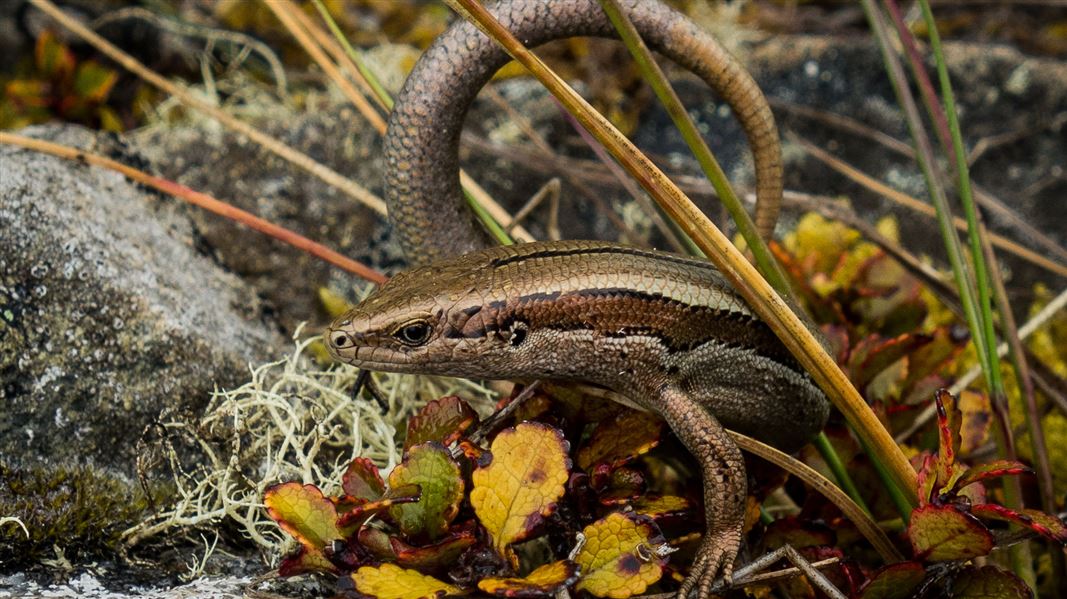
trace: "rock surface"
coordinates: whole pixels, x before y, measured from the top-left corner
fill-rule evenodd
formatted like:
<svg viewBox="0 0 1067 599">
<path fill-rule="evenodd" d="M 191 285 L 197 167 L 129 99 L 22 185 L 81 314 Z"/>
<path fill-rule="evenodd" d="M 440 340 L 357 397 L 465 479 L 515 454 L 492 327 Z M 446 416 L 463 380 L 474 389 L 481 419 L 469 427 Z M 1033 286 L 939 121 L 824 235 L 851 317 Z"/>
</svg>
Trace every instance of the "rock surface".
<svg viewBox="0 0 1067 599">
<path fill-rule="evenodd" d="M 246 378 L 248 365 L 275 356 L 286 344 L 276 324 L 266 317 L 253 289 L 197 250 L 197 239 L 183 206 L 138 187 L 115 173 L 4 145 L 0 150 L 0 399 L 5 407 L 0 423 L 0 457 L 87 461 L 132 473 L 135 444 L 143 429 L 165 409 L 195 409 L 204 404 L 213 388 L 238 384 Z M 89 131 L 75 127 L 38 127 L 22 133 L 73 146 L 93 147 L 96 137 Z"/>
</svg>

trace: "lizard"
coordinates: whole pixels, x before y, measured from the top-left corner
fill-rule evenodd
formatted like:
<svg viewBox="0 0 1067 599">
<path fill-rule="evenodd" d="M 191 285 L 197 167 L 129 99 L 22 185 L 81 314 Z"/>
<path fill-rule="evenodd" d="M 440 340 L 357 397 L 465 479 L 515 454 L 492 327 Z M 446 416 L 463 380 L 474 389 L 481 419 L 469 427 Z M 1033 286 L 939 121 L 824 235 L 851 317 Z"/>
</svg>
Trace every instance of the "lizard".
<svg viewBox="0 0 1067 599">
<path fill-rule="evenodd" d="M 717 575 L 729 579 L 741 542 L 747 479 L 741 454 L 723 426 L 751 435 L 787 451 L 797 450 L 824 426 L 830 409 L 826 398 L 772 332 L 707 261 L 600 241 L 557 241 L 493 247 L 464 204 L 458 176 L 458 144 L 465 115 L 478 91 L 508 57 L 472 25 L 458 20 L 426 50 L 407 79 L 390 116 L 385 142 L 386 194 L 390 219 L 414 268 L 397 275 L 328 327 L 323 338 L 333 358 L 365 369 L 489 379 L 545 379 L 583 381 L 606 387 L 639 407 L 660 415 L 701 466 L 707 532 L 678 596 L 706 598 Z M 624 8 L 649 46 L 700 75 L 729 103 L 745 129 L 755 160 L 758 226 L 764 235 L 773 229 L 782 189 L 780 148 L 770 107 L 750 76 L 716 41 L 688 18 L 655 0 L 626 0 Z M 498 19 L 529 46 L 575 35 L 614 37 L 614 31 L 595 0 L 509 0 L 489 7 Z"/>
</svg>

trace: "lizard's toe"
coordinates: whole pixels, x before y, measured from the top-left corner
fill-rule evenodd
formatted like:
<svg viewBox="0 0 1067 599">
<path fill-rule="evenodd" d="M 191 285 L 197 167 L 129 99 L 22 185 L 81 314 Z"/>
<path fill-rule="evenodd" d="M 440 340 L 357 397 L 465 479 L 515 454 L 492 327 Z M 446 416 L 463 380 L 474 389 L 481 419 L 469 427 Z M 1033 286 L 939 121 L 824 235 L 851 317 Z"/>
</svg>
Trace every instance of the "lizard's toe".
<svg viewBox="0 0 1067 599">
<path fill-rule="evenodd" d="M 706 599 L 711 596 L 711 589 L 716 578 L 721 575 L 728 584 L 731 578 L 734 562 L 740 547 L 740 535 L 719 535 L 714 537 L 709 536 L 703 542 L 691 567 L 690 573 L 679 589 L 678 599 L 690 599 L 692 591 L 696 589 L 695 599 Z"/>
</svg>

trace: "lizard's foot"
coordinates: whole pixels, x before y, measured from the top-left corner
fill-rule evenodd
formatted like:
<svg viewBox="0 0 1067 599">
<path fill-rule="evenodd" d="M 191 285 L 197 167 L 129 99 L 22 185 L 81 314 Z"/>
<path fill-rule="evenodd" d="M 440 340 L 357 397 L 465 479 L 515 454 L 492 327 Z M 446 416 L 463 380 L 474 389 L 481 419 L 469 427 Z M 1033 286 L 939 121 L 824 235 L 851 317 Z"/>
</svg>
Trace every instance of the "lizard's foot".
<svg viewBox="0 0 1067 599">
<path fill-rule="evenodd" d="M 721 531 L 716 534 L 709 533 L 705 538 L 690 569 L 690 573 L 679 589 L 678 599 L 688 599 L 695 588 L 696 593 L 692 596 L 698 599 L 707 599 L 711 594 L 711 589 L 716 578 L 720 575 L 729 584 L 732 575 L 734 563 L 740 547 L 741 535 L 739 531 Z"/>
</svg>

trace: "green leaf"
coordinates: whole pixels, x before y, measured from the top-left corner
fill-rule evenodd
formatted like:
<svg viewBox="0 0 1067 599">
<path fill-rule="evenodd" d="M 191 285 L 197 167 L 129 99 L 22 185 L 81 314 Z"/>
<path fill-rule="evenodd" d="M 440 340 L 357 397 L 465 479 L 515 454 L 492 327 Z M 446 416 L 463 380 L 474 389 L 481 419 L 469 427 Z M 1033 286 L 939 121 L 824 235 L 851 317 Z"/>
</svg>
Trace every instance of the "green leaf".
<svg viewBox="0 0 1067 599">
<path fill-rule="evenodd" d="M 422 491 L 418 502 L 394 506 L 388 511 L 406 536 L 423 535 L 432 540 L 439 538 L 446 530 L 459 511 L 459 504 L 463 499 L 464 485 L 459 468 L 447 450 L 438 443 L 430 442 L 410 447 L 401 463 L 389 474 L 389 484 L 393 488 L 409 485 L 418 485 Z"/>
<path fill-rule="evenodd" d="M 118 75 L 116 71 L 104 67 L 92 60 L 88 60 L 78 65 L 74 78 L 74 91 L 77 96 L 84 101 L 92 103 L 99 103 L 105 100 L 118 79 Z"/>
</svg>

